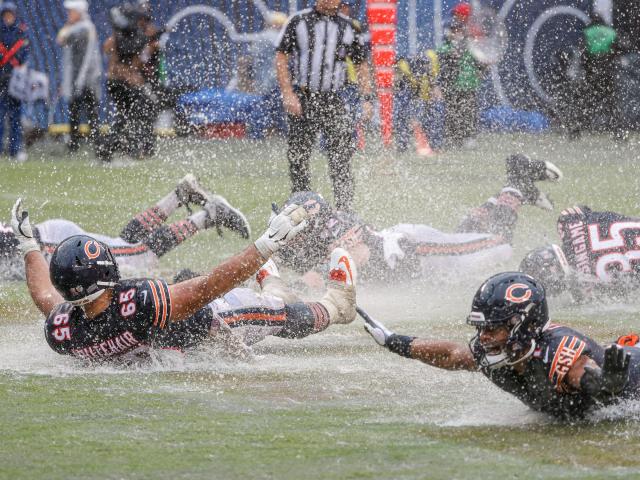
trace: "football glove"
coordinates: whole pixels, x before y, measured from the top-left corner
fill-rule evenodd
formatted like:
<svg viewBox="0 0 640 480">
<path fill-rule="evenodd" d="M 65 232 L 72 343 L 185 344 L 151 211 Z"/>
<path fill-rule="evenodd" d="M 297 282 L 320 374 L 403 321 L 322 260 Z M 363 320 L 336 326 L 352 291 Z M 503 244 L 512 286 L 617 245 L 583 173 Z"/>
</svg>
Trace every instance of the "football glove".
<svg viewBox="0 0 640 480">
<path fill-rule="evenodd" d="M 19 248 L 23 255 L 23 256 L 32 251 L 40 251 L 40 247 L 34 237 L 31 225 L 29 219 L 28 212 L 22 209 L 22 199 L 18 198 L 11 211 L 11 223 L 14 234 L 19 243 Z"/>
<path fill-rule="evenodd" d="M 356 306 L 356 310 L 361 317 L 365 320 L 365 329 L 374 339 L 378 344 L 385 347 L 392 352 L 411 359 L 411 345 L 416 337 L 395 334 L 395 333 L 389 330 L 381 323 L 370 317 L 364 310 Z"/>
<path fill-rule="evenodd" d="M 386 347 L 389 339 L 394 333 L 386 328 L 383 324 L 369 317 L 365 320 L 364 329 L 369 333 L 378 344 Z"/>
<path fill-rule="evenodd" d="M 255 246 L 264 258 L 267 259 L 280 248 L 285 245 L 307 226 L 307 221 L 308 214 L 304 208 L 294 204 L 289 205 L 276 215 L 272 213 L 269 221 L 267 230 L 255 241 Z"/>
<path fill-rule="evenodd" d="M 589 393 L 597 397 L 602 393 L 612 395 L 616 395 L 620 393 L 626 384 L 629 376 L 630 354 L 621 347 L 614 344 L 606 348 L 604 358 L 602 369 L 597 367 L 585 366 L 585 372 L 581 379 L 581 387 Z"/>
</svg>

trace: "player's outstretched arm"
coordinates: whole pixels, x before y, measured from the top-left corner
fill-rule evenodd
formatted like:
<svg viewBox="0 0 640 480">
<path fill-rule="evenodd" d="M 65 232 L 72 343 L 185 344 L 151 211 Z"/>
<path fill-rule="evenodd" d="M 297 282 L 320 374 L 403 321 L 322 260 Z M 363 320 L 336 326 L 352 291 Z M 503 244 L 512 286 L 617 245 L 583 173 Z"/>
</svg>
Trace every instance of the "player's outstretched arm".
<svg viewBox="0 0 640 480">
<path fill-rule="evenodd" d="M 19 243 L 20 252 L 24 255 L 26 279 L 29 292 L 35 304 L 44 315 L 47 317 L 53 308 L 64 301 L 51 282 L 49 274 L 49 266 L 40 251 L 40 248 L 34 237 L 28 214 L 28 212 L 22 209 L 22 200 L 20 197 L 14 205 L 11 212 L 11 223 L 13 231 Z"/>
<path fill-rule="evenodd" d="M 378 344 L 387 348 L 391 351 L 405 357 L 415 359 L 436 367 L 448 370 L 463 370 L 476 371 L 477 367 L 473 357 L 467 345 L 448 341 L 430 340 L 396 334 L 388 329 L 381 323 L 373 319 L 362 310 L 358 308 L 358 312 L 365 320 L 365 329 L 374 339 Z"/>
<path fill-rule="evenodd" d="M 208 274 L 168 286 L 171 299 L 171 321 L 179 321 L 188 318 L 216 298 L 220 297 L 255 273 L 266 261 L 269 257 L 307 226 L 307 213 L 303 207 L 291 204 L 277 215 L 272 215 L 267 229 L 263 235 L 251 246 L 217 266 Z"/>
</svg>

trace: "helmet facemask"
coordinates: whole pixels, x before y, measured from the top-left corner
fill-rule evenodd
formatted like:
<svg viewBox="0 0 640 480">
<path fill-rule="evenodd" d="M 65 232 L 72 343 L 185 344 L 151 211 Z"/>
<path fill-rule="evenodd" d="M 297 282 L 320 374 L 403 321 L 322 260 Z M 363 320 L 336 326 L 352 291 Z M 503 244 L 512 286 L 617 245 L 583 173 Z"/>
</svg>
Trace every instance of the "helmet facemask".
<svg viewBox="0 0 640 480">
<path fill-rule="evenodd" d="M 477 332 L 470 342 L 470 347 L 481 368 L 492 370 L 505 366 L 511 366 L 522 362 L 532 355 L 536 347 L 539 336 L 546 329 L 549 322 L 547 304 L 543 287 L 533 278 L 519 272 L 506 272 L 492 277 L 483 284 L 476 294 L 472 306 L 472 311 L 467 319 L 467 324 L 477 327 Z M 495 353 L 492 348 L 488 350 L 479 339 L 484 330 L 506 327 L 508 334 L 499 352 Z"/>
<path fill-rule="evenodd" d="M 514 316 L 502 322 L 489 322 L 481 323 L 471 318 L 479 319 L 479 315 L 483 316 L 482 312 L 472 312 L 469 317 L 466 323 L 476 326 L 477 332 L 475 336 L 471 339 L 469 344 L 471 349 L 481 349 L 480 367 L 492 370 L 500 368 L 504 366 L 513 366 L 522 362 L 532 355 L 537 345 L 536 338 L 539 332 L 531 332 L 529 326 L 530 322 L 527 321 L 527 313 L 522 313 Z M 492 353 L 486 349 L 480 340 L 480 336 L 483 330 L 489 327 L 496 328 L 502 326 L 510 327 L 509 334 L 502 347 L 498 353 Z M 534 303 L 527 306 L 530 307 L 535 307 Z M 546 324 L 541 330 L 545 330 Z"/>
</svg>

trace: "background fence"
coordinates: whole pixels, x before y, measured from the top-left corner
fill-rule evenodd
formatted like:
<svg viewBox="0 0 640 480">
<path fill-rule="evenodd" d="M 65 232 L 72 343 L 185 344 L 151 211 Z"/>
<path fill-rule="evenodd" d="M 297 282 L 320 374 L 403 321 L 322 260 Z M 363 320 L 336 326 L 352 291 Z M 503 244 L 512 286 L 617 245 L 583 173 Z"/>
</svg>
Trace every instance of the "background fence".
<svg viewBox="0 0 640 480">
<path fill-rule="evenodd" d="M 534 108 L 545 103 L 549 86 L 553 79 L 559 52 L 569 49 L 574 45 L 582 27 L 588 19 L 592 5 L 590 1 L 509 0 L 482 2 L 493 7 L 506 22 L 510 44 L 502 61 L 490 69 L 489 103 L 508 103 L 521 108 Z M 313 4 L 313 0 L 294 1 L 280 0 L 224 0 L 220 1 L 176 0 L 152 0 L 152 13 L 157 24 L 162 25 L 187 7 L 198 5 L 212 7 L 229 20 L 227 27 L 217 18 L 200 13 L 191 14 L 179 21 L 167 44 L 167 56 L 170 82 L 178 86 L 206 87 L 226 85 L 233 74 L 238 57 L 246 51 L 247 43 L 234 41 L 231 36 L 260 32 L 265 26 L 264 13 L 268 10 L 278 10 L 288 13 Z M 51 80 L 51 92 L 54 99 L 61 79 L 59 68 L 60 51 L 55 42 L 56 33 L 66 19 L 61 0 L 17 0 L 19 15 L 29 26 L 32 66 L 47 73 Z M 456 2 L 449 0 L 398 0 L 398 55 L 409 55 L 438 44 L 452 7 Z M 108 9 L 121 2 L 115 0 L 92 0 L 89 12 L 97 26 L 101 42 L 107 38 L 111 30 L 108 21 Z M 355 10 L 360 18 L 364 18 L 365 0 L 355 1 Z M 229 25 L 236 31 L 230 32 Z"/>
</svg>

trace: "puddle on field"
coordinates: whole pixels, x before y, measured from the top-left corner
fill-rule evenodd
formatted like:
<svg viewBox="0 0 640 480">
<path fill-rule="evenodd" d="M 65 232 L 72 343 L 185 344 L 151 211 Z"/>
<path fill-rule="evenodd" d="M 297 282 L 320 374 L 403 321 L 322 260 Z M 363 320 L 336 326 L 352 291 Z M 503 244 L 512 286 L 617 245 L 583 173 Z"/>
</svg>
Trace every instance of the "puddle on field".
<svg viewBox="0 0 640 480">
<path fill-rule="evenodd" d="M 392 354 L 377 346 L 363 330 L 360 319 L 350 325 L 333 327 L 323 333 L 300 340 L 269 338 L 253 347 L 250 358 L 236 359 L 210 348 L 200 348 L 183 356 L 175 353 L 156 355 L 151 362 L 132 367 L 105 365 L 90 366 L 71 358 L 57 355 L 45 344 L 40 320 L 0 325 L 0 371 L 14 378 L 29 376 L 71 377 L 91 383 L 99 380 L 102 389 L 112 389 L 124 394 L 130 389 L 174 395 L 189 393 L 219 400 L 227 393 L 243 396 L 265 407 L 283 408 L 307 403 L 377 409 L 387 412 L 378 419 L 382 422 L 407 421 L 417 425 L 428 424 L 444 427 L 497 426 L 538 424 L 553 421 L 530 410 L 512 397 L 496 389 L 481 375 L 468 372 L 445 372 Z M 435 286 L 428 283 L 415 283 L 405 288 L 390 289 L 372 286 L 360 295 L 359 302 L 370 314 L 398 332 L 441 338 L 457 338 L 466 343 L 473 332 L 464 324 L 468 302 L 455 302 L 453 294 L 438 295 Z M 603 315 L 601 310 L 590 307 L 560 309 L 561 316 L 580 323 L 586 318 Z M 637 406 L 628 411 L 623 407 L 600 414 L 593 420 L 623 418 L 637 420 L 639 410 Z M 633 314 L 634 310 L 610 305 L 607 313 L 615 312 L 618 317 Z M 466 299 L 471 297 L 475 287 L 471 285 L 454 288 Z M 604 328 L 601 336 L 608 339 L 610 328 Z"/>
</svg>

